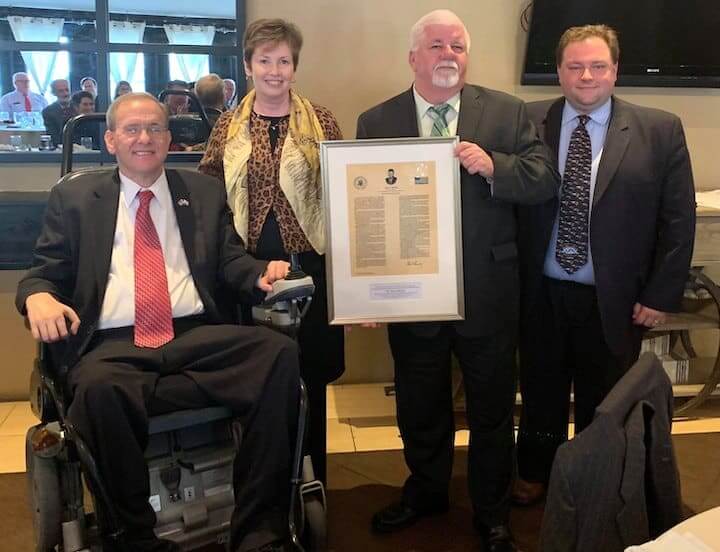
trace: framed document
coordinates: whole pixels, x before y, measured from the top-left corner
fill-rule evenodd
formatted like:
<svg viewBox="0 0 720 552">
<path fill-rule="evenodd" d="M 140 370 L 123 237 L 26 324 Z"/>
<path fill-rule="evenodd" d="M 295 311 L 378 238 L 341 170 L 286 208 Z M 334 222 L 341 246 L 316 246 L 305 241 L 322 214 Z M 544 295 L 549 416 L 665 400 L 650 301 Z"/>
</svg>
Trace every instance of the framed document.
<svg viewBox="0 0 720 552">
<path fill-rule="evenodd" d="M 321 167 L 326 218 L 328 302 L 330 324 L 350 324 L 368 322 L 406 322 L 460 320 L 464 319 L 464 303 L 459 162 L 454 153 L 457 137 L 443 138 L 413 138 L 331 141 L 321 142 Z"/>
</svg>

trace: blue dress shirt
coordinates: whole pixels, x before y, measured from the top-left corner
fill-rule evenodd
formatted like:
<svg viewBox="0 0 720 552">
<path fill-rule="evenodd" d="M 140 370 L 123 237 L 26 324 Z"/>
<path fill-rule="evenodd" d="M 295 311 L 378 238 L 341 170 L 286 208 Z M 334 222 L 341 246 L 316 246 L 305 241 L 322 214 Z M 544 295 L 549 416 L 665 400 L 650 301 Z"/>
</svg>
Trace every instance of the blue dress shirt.
<svg viewBox="0 0 720 552">
<path fill-rule="evenodd" d="M 585 126 L 591 139 L 592 156 L 588 221 L 588 249 L 587 263 L 574 273 L 568 274 L 559 264 L 556 259 L 556 250 L 559 221 L 559 208 L 555 221 L 549 245 L 546 254 L 544 266 L 544 274 L 550 278 L 573 281 L 583 284 L 591 285 L 595 284 L 591 247 L 589 242 L 590 230 L 592 224 L 591 215 L 596 179 L 611 114 L 611 99 L 608 99 L 604 104 L 588 114 L 590 119 Z M 566 100 L 563 111 L 559 143 L 558 164 L 560 174 L 563 176 L 571 134 L 578 124 L 578 113 Z M 562 194 L 562 186 L 559 193 Z"/>
</svg>

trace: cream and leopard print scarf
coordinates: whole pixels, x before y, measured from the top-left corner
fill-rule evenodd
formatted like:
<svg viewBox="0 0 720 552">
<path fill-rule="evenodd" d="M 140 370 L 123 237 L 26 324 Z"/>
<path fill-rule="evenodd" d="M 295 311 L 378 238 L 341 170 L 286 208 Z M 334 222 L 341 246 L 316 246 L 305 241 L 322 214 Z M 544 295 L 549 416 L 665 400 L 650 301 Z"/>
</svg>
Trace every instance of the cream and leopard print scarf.
<svg viewBox="0 0 720 552">
<path fill-rule="evenodd" d="M 279 184 L 309 242 L 318 254 L 324 254 L 326 245 L 325 230 L 320 179 L 319 142 L 325 139 L 323 129 L 310 101 L 290 91 L 291 101 L 288 133 L 282 148 L 280 161 Z M 237 231 L 244 241 L 248 241 L 249 206 L 247 164 L 252 150 L 249 123 L 256 92 L 252 90 L 245 97 L 237 108 L 228 128 L 223 163 L 228 202 L 234 214 L 234 223 Z"/>
</svg>

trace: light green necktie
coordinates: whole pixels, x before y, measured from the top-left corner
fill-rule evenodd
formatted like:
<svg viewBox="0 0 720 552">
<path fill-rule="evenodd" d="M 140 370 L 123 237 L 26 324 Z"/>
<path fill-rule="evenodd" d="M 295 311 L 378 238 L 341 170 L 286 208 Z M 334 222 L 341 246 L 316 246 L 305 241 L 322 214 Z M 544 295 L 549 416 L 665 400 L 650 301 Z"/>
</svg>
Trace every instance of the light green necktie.
<svg viewBox="0 0 720 552">
<path fill-rule="evenodd" d="M 436 106 L 431 106 L 426 113 L 433 119 L 433 124 L 431 132 L 431 136 L 440 136 L 445 137 L 450 136 L 450 131 L 446 120 L 446 116 L 451 107 L 448 103 L 444 103 Z"/>
</svg>

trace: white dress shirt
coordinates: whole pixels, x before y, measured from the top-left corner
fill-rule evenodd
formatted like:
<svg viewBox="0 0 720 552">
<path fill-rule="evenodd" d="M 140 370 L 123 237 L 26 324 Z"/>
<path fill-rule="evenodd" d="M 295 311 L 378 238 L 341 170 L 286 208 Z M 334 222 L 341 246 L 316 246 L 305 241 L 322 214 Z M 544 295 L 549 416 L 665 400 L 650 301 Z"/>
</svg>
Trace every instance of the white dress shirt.
<svg viewBox="0 0 720 552">
<path fill-rule="evenodd" d="M 428 110 L 435 105 L 426 101 L 417 91 L 413 84 L 413 93 L 415 101 L 419 133 L 420 137 L 430 137 L 434 122 L 432 116 L 428 114 Z M 460 92 L 450 98 L 445 103 L 451 107 L 447 112 L 445 117 L 449 131 L 449 136 L 455 136 L 457 133 L 458 121 L 460 106 Z"/>
<path fill-rule="evenodd" d="M 204 307 L 194 283 L 183 246 L 175 212 L 165 172 L 148 188 L 142 188 L 120 172 L 121 187 L 118 202 L 118 212 L 109 275 L 99 321 L 99 329 L 115 328 L 135 325 L 134 256 L 135 219 L 139 203 L 138 192 L 146 189 L 153 192 L 154 196 L 150 203 L 150 214 L 156 229 L 163 253 L 165 264 L 173 318 L 200 314 L 204 312 Z"/>
<path fill-rule="evenodd" d="M 0 99 L 0 112 L 8 112 L 10 118 L 12 119 L 14 113 L 26 111 L 25 106 L 25 96 L 16 90 L 4 95 Z M 31 103 L 32 111 L 36 111 L 41 112 L 48 104 L 47 100 L 42 96 L 33 92 L 29 92 L 28 95 Z"/>
</svg>

